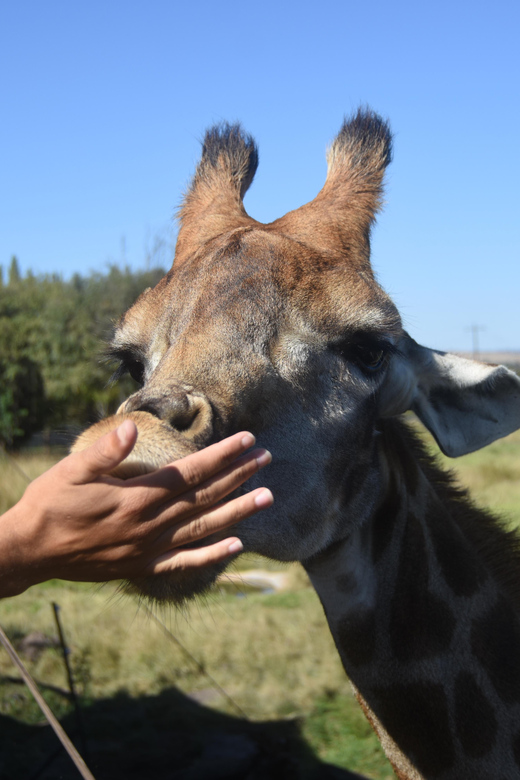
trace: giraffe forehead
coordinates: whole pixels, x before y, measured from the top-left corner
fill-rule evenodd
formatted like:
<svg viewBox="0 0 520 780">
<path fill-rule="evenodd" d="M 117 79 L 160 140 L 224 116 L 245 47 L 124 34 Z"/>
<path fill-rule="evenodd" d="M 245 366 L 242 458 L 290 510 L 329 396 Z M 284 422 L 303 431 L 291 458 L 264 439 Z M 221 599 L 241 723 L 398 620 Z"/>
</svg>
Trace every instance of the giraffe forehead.
<svg viewBox="0 0 520 780">
<path fill-rule="evenodd" d="M 373 278 L 369 266 L 361 270 L 358 262 L 351 262 L 348 256 L 340 259 L 327 254 L 321 255 L 311 248 L 289 239 L 258 230 L 251 232 L 240 231 L 215 241 L 172 270 L 150 294 L 143 296 L 125 316 L 120 332 L 132 338 L 148 333 L 150 341 L 165 341 L 171 333 L 181 334 L 187 330 L 201 330 L 201 325 L 215 333 L 219 339 L 231 337 L 230 329 L 266 340 L 284 334 L 296 349 L 299 338 L 312 343 L 312 333 L 333 337 L 350 332 L 373 331 L 397 338 L 402 332 L 399 314 L 394 304 Z"/>
</svg>

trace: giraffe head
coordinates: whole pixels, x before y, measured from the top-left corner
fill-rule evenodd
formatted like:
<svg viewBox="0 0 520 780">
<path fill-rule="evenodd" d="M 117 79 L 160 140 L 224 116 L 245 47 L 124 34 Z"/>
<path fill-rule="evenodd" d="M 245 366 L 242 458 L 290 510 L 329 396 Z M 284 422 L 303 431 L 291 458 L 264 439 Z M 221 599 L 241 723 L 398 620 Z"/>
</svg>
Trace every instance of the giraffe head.
<svg viewBox="0 0 520 780">
<path fill-rule="evenodd" d="M 90 428 L 75 446 L 80 449 L 120 422 L 121 413 L 133 417 L 139 429 L 138 445 L 122 471 L 151 470 L 239 430 L 248 428 L 273 454 L 273 463 L 260 479 L 275 493 L 275 506 L 237 529 L 246 549 L 280 560 L 306 560 L 346 535 L 372 512 L 377 501 L 382 478 L 374 444 L 380 418 L 414 410 L 448 454 L 455 455 L 478 448 L 520 426 L 520 381 L 506 369 L 489 367 L 420 347 L 404 332 L 397 309 L 375 279 L 370 263 L 370 232 L 381 201 L 384 171 L 391 158 L 390 128 L 375 113 L 361 111 L 345 123 L 329 151 L 326 183 L 313 201 L 269 224 L 260 224 L 246 214 L 242 199 L 256 171 L 258 158 L 254 141 L 237 126 L 217 127 L 207 133 L 199 165 L 180 211 L 180 229 L 173 267 L 154 289 L 146 290 L 118 324 L 111 345 L 113 356 L 120 361 L 120 373 L 129 372 L 139 386 L 114 416 Z M 197 591 L 218 573 L 217 569 L 203 580 L 198 572 L 171 586 L 157 578 L 138 585 L 148 595 L 165 598 Z"/>
</svg>

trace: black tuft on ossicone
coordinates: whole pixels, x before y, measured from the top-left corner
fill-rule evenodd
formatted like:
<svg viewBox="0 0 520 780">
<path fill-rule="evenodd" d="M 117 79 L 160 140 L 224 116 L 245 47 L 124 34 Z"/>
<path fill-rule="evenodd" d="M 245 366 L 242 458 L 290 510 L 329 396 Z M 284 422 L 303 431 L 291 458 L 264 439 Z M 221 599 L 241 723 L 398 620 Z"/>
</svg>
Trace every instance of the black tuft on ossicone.
<svg viewBox="0 0 520 780">
<path fill-rule="evenodd" d="M 257 170 L 259 157 L 256 144 L 252 136 L 244 132 L 240 124 L 221 123 L 207 130 L 202 145 L 202 156 L 196 174 L 196 179 L 205 178 L 209 173 L 209 169 L 218 169 L 221 165 L 225 168 L 240 191 L 242 197 L 249 187 Z"/>
<path fill-rule="evenodd" d="M 360 108 L 354 116 L 345 119 L 341 129 L 336 138 L 331 151 L 334 157 L 341 155 L 348 157 L 350 164 L 355 167 L 362 166 L 372 168 L 376 159 L 380 168 L 386 168 L 392 160 L 392 134 L 388 123 L 378 114 L 368 108 L 364 109 Z"/>
</svg>

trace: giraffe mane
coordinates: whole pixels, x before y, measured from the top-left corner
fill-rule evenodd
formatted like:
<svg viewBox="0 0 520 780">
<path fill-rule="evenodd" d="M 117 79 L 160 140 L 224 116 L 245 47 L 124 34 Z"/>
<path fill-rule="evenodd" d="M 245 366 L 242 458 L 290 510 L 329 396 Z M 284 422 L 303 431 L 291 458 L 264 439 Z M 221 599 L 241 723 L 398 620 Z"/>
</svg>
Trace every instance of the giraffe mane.
<svg viewBox="0 0 520 780">
<path fill-rule="evenodd" d="M 459 484 L 456 474 L 439 463 L 437 455 L 430 453 L 419 435 L 409 425 L 403 422 L 393 421 L 399 428 L 408 448 L 412 451 L 425 476 L 467 541 L 491 574 L 505 595 L 511 598 L 516 609 L 520 610 L 520 535 L 518 531 L 507 527 L 507 518 L 475 504 L 471 498 L 468 491 Z"/>
</svg>

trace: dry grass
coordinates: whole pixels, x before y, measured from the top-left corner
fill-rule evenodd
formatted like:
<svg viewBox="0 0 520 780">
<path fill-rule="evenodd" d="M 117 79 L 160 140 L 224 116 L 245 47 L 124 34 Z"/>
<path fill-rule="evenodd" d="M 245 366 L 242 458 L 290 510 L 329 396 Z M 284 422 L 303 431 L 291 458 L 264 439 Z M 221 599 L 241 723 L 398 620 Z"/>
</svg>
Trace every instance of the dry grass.
<svg viewBox="0 0 520 780">
<path fill-rule="evenodd" d="M 252 719 L 284 716 L 311 710 L 316 697 L 330 691 L 349 690 L 318 600 L 310 587 L 299 591 L 265 596 L 255 594 L 242 598 L 223 594 L 197 604 L 185 615 L 172 610 L 158 616 L 165 626 L 219 683 Z M 38 630 L 51 637 L 56 631 L 50 603 L 54 600 L 59 602 L 64 623 L 75 657 L 88 662 L 90 679 L 85 681 L 89 693 L 94 696 L 110 695 L 122 689 L 132 695 L 156 693 L 166 686 L 175 686 L 189 693 L 212 685 L 183 650 L 151 617 L 130 598 L 120 598 L 112 585 L 99 590 L 88 586 L 55 582 L 40 585 L 13 599 L 4 600 L 0 606 L 1 622 L 14 637 Z M 35 677 L 62 686 L 66 684 L 61 660 L 57 652 L 48 650 L 29 666 Z M 0 654 L 0 674 L 9 674 L 9 659 Z M 222 708 L 233 710 L 224 700 Z"/>
<path fill-rule="evenodd" d="M 87 702 L 114 700 L 127 695 L 127 709 L 132 710 L 132 702 L 149 701 L 157 708 L 165 691 L 180 691 L 214 709 L 239 719 L 244 712 L 249 722 L 298 723 L 308 748 L 320 759 L 357 770 L 380 780 L 393 777 L 376 739 L 354 701 L 316 595 L 304 581 L 297 589 L 278 594 L 238 596 L 223 592 L 193 606 L 187 614 L 166 610 L 159 617 L 167 631 L 130 598 L 120 598 L 114 585 L 97 588 L 82 584 L 53 582 L 42 584 L 19 596 L 0 603 L 0 621 L 15 642 L 34 630 L 51 637 L 56 634 L 51 602 L 57 600 L 71 651 L 70 655 L 79 691 Z M 34 724 L 43 720 L 27 693 L 8 684 L 0 687 L 0 713 Z M 49 648 L 33 661 L 24 658 L 35 679 L 66 689 L 66 675 L 58 649 Z M 0 681 L 14 674 L 6 654 L 0 652 Z M 70 707 L 45 693 L 55 711 L 64 716 Z M 135 740 L 142 740 L 142 722 L 132 722 Z M 111 727 L 117 736 L 118 726 Z"/>
<path fill-rule="evenodd" d="M 20 499 L 29 481 L 35 478 L 54 465 L 63 453 L 59 451 L 44 451 L 24 452 L 20 454 L 9 454 L 0 449 L 0 514 L 4 512 Z"/>
</svg>

